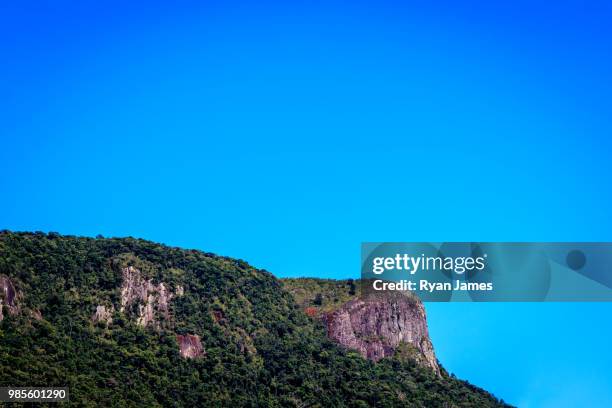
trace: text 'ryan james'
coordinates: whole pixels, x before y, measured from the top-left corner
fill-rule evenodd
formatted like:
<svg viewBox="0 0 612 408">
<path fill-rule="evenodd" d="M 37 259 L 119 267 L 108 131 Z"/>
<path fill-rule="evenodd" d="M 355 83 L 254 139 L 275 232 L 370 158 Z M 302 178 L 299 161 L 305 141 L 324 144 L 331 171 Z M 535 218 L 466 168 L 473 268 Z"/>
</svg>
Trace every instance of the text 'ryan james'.
<svg viewBox="0 0 612 408">
<path fill-rule="evenodd" d="M 402 280 L 395 282 L 391 282 L 380 280 L 375 280 L 373 283 L 373 289 L 379 291 L 384 291 L 388 290 L 393 291 L 423 291 L 431 293 L 438 291 L 493 291 L 493 284 L 490 282 L 486 283 L 482 282 L 467 282 L 459 280 L 454 280 L 453 283 L 449 282 L 431 282 L 425 279 L 421 279 L 416 282 L 411 280 Z"/>
</svg>

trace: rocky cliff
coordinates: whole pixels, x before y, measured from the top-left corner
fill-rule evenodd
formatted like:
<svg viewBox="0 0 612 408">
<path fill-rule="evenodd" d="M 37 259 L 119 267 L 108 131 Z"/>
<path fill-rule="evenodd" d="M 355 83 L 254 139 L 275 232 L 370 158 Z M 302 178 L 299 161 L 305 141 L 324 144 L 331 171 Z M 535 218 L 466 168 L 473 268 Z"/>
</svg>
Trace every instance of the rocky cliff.
<svg viewBox="0 0 612 408">
<path fill-rule="evenodd" d="M 382 295 L 370 295 L 364 298 L 358 298 L 348 302 L 336 310 L 322 315 L 326 324 L 328 335 L 333 339 L 344 346 L 357 351 L 364 357 L 374 361 L 393 356 L 400 350 L 404 352 L 410 351 L 411 357 L 421 364 L 430 368 L 440 375 L 440 371 L 428 333 L 425 311 L 421 302 L 416 299 L 400 294 L 386 294 Z"/>
<path fill-rule="evenodd" d="M 404 359 L 410 359 L 440 375 L 440 369 L 429 336 L 424 306 L 418 298 L 400 293 L 374 293 L 360 296 L 358 281 L 350 280 L 341 281 L 307 278 L 298 279 L 284 279 L 283 283 L 310 317 L 324 322 L 329 337 L 344 347 L 357 351 L 365 358 L 377 362 L 383 358 L 395 356 Z"/>
<path fill-rule="evenodd" d="M 151 279 L 146 279 L 142 274 L 140 270 L 132 266 L 122 267 L 122 285 L 120 290 L 121 296 L 121 304 L 120 311 L 123 312 L 131 306 L 136 306 L 137 310 L 137 323 L 141 326 L 154 325 L 159 326 L 159 319 L 169 319 L 170 310 L 169 303 L 177 295 L 169 290 L 166 284 L 163 281 L 155 285 Z M 184 292 L 181 287 L 179 293 Z"/>
<path fill-rule="evenodd" d="M 172 326 L 171 301 L 176 298 L 184 295 L 184 288 L 178 284 L 173 292 L 167 283 L 162 282 L 156 283 L 151 279 L 145 277 L 140 269 L 130 265 L 122 267 L 122 283 L 119 289 L 120 297 L 120 303 L 119 312 L 134 318 L 136 324 L 142 327 L 150 327 L 158 330 L 165 324 L 166 328 Z M 205 352 L 199 336 L 191 334 L 180 335 L 176 334 L 180 355 L 185 358 L 195 358 L 203 356 Z M 93 323 L 103 323 L 108 326 L 112 324 L 113 306 L 98 305 L 91 319 Z"/>
</svg>

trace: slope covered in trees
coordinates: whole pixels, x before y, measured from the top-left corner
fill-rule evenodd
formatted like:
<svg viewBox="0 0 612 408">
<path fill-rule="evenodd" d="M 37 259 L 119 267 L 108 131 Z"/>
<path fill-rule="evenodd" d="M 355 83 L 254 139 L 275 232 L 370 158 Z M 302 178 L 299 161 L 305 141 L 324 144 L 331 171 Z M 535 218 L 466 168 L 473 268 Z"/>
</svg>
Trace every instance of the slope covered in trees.
<svg viewBox="0 0 612 408">
<path fill-rule="evenodd" d="M 180 407 L 207 406 L 260 406 L 382 407 L 403 406 L 426 407 L 488 407 L 504 405 L 487 392 L 443 373 L 439 376 L 406 358 L 385 358 L 375 364 L 327 339 L 325 329 L 317 318 L 308 316 L 294 298 L 297 281 L 291 282 L 292 292 L 270 273 L 252 267 L 242 261 L 193 250 L 184 250 L 133 238 L 115 239 L 70 237 L 52 233 L 15 233 L 3 230 L 0 234 L 0 276 L 14 288 L 14 296 L 8 300 L 7 290 L 1 291 L 2 317 L 0 324 L 0 386 L 69 386 L 72 406 L 157 406 Z M 193 347 L 181 354 L 183 343 Z M 326 305 L 326 298 L 315 301 Z"/>
</svg>

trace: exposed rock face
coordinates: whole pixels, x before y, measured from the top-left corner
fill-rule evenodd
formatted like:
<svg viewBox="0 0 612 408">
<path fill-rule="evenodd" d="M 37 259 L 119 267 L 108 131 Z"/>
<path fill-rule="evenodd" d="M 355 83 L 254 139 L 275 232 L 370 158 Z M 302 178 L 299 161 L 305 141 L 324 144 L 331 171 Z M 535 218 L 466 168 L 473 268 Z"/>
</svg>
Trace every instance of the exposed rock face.
<svg viewBox="0 0 612 408">
<path fill-rule="evenodd" d="M 36 309 L 31 311 L 31 314 L 34 319 L 39 321 L 43 319 L 43 317 L 41 311 L 38 309 Z"/>
<path fill-rule="evenodd" d="M 372 295 L 350 301 L 337 310 L 323 316 L 330 338 L 347 347 L 357 351 L 366 358 L 375 361 L 393 355 L 400 346 L 407 345 L 417 353 L 415 357 L 416 361 L 431 368 L 439 374 L 440 370 L 429 338 L 424 307 L 419 300 L 400 294 L 385 293 Z"/>
<path fill-rule="evenodd" d="M 111 307 L 107 309 L 106 306 L 100 305 L 98 305 L 94 314 L 92 317 L 92 321 L 93 323 L 102 322 L 106 323 L 107 325 L 112 323 L 112 315 L 114 311 L 114 310 L 112 306 Z"/>
<path fill-rule="evenodd" d="M 204 350 L 202 346 L 200 338 L 198 335 L 187 334 L 185 335 L 177 335 L 176 337 L 179 345 L 180 355 L 185 358 L 196 358 L 201 356 L 205 354 Z"/>
<path fill-rule="evenodd" d="M 9 314 L 13 315 L 17 314 L 19 310 L 17 303 L 17 292 L 12 282 L 9 278 L 4 276 L 0 276 L 0 321 L 4 319 L 3 310 L 3 305 L 7 305 Z"/>
<path fill-rule="evenodd" d="M 156 285 L 149 279 L 144 278 L 139 270 L 131 266 L 122 269 L 123 277 L 123 281 L 121 289 L 121 312 L 132 305 L 137 304 L 137 323 L 142 326 L 146 326 L 150 324 L 159 325 L 158 317 L 169 318 L 169 304 L 174 295 L 166 286 L 163 282 Z"/>
</svg>

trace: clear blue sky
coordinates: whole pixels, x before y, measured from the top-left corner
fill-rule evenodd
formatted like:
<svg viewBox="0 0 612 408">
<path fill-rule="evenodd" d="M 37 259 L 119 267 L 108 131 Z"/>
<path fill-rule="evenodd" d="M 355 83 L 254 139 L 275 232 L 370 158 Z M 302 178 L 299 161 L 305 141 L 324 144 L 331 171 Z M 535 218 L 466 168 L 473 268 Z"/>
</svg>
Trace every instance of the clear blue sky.
<svg viewBox="0 0 612 408">
<path fill-rule="evenodd" d="M 612 241 L 612 173 L 612 12 L 610 2 L 553 1 L 435 3 L 370 1 L 259 2 L 132 2 L 23 2 L 0 4 L 0 229 L 54 231 L 77 235 L 133 236 L 242 258 L 279 276 L 358 277 L 361 241 Z M 522 407 L 612 407 L 612 304 L 427 304 L 436 353 L 448 370 Z"/>
</svg>

